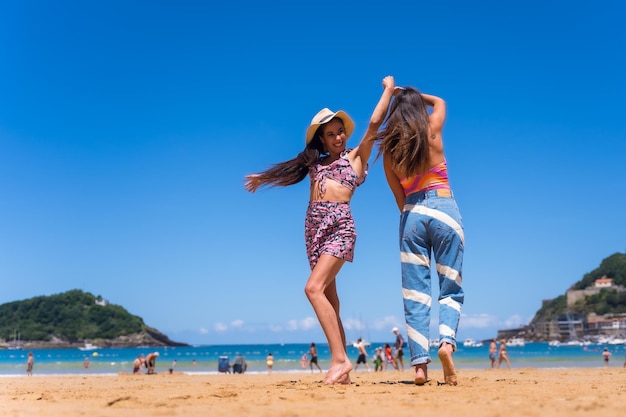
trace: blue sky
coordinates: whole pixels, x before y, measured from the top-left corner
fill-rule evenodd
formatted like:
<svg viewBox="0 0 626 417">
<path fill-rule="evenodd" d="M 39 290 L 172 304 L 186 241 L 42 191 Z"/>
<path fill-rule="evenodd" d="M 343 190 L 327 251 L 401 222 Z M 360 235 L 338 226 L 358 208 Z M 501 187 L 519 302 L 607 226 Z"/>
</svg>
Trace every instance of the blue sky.
<svg viewBox="0 0 626 417">
<path fill-rule="evenodd" d="M 304 134 L 311 117 L 322 107 L 347 110 L 357 124 L 349 145 L 355 146 L 364 132 L 385 75 L 394 75 L 397 85 L 410 85 L 444 98 L 449 106 L 444 138 L 451 183 L 464 219 L 466 243 L 463 277 L 466 296 L 458 339 L 493 337 L 497 330 L 527 324 L 545 299 L 556 297 L 615 252 L 626 252 L 626 134 L 623 6 L 621 1 L 427 2 L 291 2 L 111 1 L 103 2 L 7 0 L 0 7 L 0 303 L 80 289 L 108 298 L 176 340 L 197 344 L 301 342 L 326 341 L 303 291 L 309 272 L 304 247 L 303 222 L 308 196 L 307 181 L 288 188 L 263 189 L 252 195 L 243 190 L 244 176 L 295 156 L 304 146 Z M 358 234 L 355 263 L 345 265 L 337 280 L 348 339 L 393 340 L 390 328 L 403 324 L 397 232 L 398 214 L 379 162 L 372 157 L 369 177 L 352 199 Z"/>
</svg>

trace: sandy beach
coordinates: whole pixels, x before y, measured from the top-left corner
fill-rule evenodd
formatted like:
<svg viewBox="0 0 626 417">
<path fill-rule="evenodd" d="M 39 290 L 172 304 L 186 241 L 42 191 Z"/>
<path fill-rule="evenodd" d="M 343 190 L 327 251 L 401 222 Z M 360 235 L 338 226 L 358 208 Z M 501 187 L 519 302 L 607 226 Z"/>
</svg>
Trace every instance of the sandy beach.
<svg viewBox="0 0 626 417">
<path fill-rule="evenodd" d="M 56 376 L 8 377 L 1 379 L 0 402 L 3 417 L 33 416 L 44 417 L 97 416 L 206 416 L 217 417 L 254 416 L 258 417 L 339 415 L 343 417 L 384 416 L 413 416 L 421 414 L 493 417 L 500 416 L 622 416 L 626 405 L 626 369 L 617 366 L 606 368 L 464 370 L 459 373 L 459 385 L 455 387 L 437 384 L 444 376 L 435 370 L 429 375 L 430 382 L 423 386 L 414 386 L 411 372 L 352 372 L 352 385 L 325 385 L 321 383 L 321 374 L 296 374 L 286 373 L 233 375 L 229 374 L 198 375 L 160 373 L 153 375 L 82 376 L 78 375 Z"/>
</svg>

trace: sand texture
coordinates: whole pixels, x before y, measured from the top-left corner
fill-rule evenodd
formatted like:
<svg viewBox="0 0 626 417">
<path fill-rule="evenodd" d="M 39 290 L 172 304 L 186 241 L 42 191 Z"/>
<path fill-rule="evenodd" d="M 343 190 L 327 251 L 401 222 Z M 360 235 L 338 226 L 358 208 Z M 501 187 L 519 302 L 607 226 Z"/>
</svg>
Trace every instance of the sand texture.
<svg viewBox="0 0 626 417">
<path fill-rule="evenodd" d="M 2 417 L 35 416 L 41 417 L 102 416 L 203 416 L 220 417 L 253 416 L 257 417 L 298 416 L 337 416 L 346 417 L 381 416 L 452 415 L 469 417 L 524 416 L 623 416 L 626 408 L 626 369 L 619 367 L 599 368 L 463 370 L 459 372 L 459 383 L 457 387 L 437 384 L 443 379 L 442 371 L 432 371 L 425 386 L 414 386 L 412 371 L 352 372 L 352 385 L 323 385 L 321 374 L 300 373 L 187 375 L 182 373 L 149 375 L 85 376 L 76 375 L 58 376 L 8 377 L 0 378 L 0 408 Z"/>
</svg>

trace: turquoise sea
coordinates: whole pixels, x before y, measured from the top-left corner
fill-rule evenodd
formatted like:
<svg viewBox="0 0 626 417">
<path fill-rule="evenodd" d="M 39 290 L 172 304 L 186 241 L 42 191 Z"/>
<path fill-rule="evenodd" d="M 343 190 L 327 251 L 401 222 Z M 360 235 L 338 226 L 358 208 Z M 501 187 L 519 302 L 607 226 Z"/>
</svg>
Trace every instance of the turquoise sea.
<svg viewBox="0 0 626 417">
<path fill-rule="evenodd" d="M 240 345 L 207 345 L 188 347 L 146 348 L 100 348 L 90 351 L 84 351 L 77 349 L 40 349 L 32 350 L 35 360 L 33 375 L 74 374 L 88 374 L 115 375 L 121 372 L 131 373 L 133 360 L 140 354 L 146 355 L 157 350 L 160 354 L 156 364 L 156 373 L 166 373 L 176 359 L 175 372 L 183 372 L 191 374 L 207 374 L 218 373 L 218 361 L 220 356 L 228 356 L 231 362 L 237 352 L 243 354 L 248 362 L 248 373 L 266 373 L 265 357 L 271 352 L 275 358 L 274 371 L 295 373 L 310 372 L 309 368 L 303 369 L 301 365 L 301 357 L 309 350 L 309 344 Z M 623 367 L 625 353 L 623 345 L 555 346 L 540 342 L 532 343 L 527 342 L 525 346 L 518 347 L 514 346 L 507 347 L 512 368 L 547 368 L 600 367 L 604 366 L 601 354 L 605 346 L 612 354 L 610 366 Z M 489 369 L 488 346 L 478 347 L 464 347 L 461 343 L 454 356 L 455 364 L 458 369 Z M 24 376 L 28 350 L 0 350 L 0 376 Z M 330 356 L 328 346 L 322 343 L 317 343 L 320 367 L 327 370 Z M 432 361 L 430 369 L 441 369 L 435 348 L 431 348 Z M 371 367 L 375 347 L 381 346 L 385 343 L 373 343 L 367 348 Z M 358 355 L 356 348 L 349 346 L 348 353 L 354 363 Z M 84 368 L 85 358 L 89 358 L 89 368 Z"/>
</svg>

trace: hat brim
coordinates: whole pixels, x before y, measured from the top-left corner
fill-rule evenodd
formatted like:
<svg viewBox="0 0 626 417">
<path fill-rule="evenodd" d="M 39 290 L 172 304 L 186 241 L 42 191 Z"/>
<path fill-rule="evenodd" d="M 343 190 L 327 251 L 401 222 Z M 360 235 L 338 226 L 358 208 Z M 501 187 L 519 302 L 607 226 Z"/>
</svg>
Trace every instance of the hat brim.
<svg viewBox="0 0 626 417">
<path fill-rule="evenodd" d="M 313 123 L 307 128 L 305 142 L 307 146 L 314 138 L 315 133 L 320 126 L 329 122 L 335 118 L 340 118 L 343 122 L 346 133 L 346 139 L 348 139 L 354 131 L 355 123 L 345 111 L 341 110 L 337 112 L 329 114 L 322 123 Z"/>
</svg>

